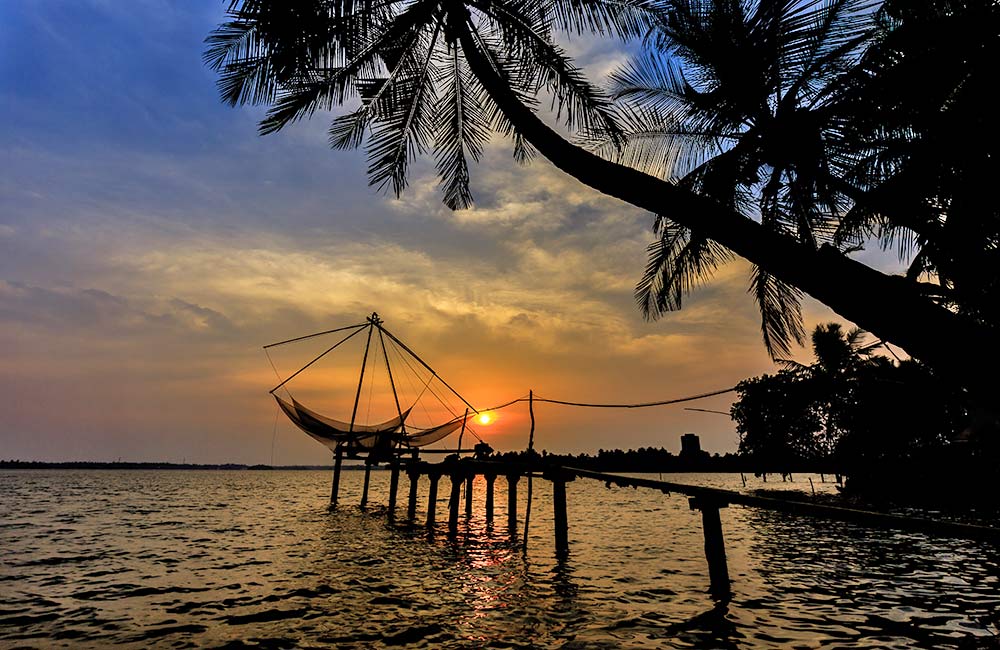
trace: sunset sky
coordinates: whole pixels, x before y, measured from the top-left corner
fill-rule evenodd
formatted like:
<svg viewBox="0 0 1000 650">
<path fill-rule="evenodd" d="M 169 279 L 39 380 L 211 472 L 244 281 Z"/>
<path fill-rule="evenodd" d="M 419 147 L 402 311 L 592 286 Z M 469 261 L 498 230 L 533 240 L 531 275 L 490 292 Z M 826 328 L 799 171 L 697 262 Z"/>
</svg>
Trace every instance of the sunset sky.
<svg viewBox="0 0 1000 650">
<path fill-rule="evenodd" d="M 363 152 L 333 152 L 326 144 L 327 118 L 321 116 L 271 137 L 256 136 L 259 109 L 223 107 L 201 58 L 203 39 L 222 17 L 225 3 L 216 1 L 8 0 L 0 4 L 0 379 L 0 458 L 270 463 L 284 464 L 328 462 L 328 451 L 279 418 L 267 392 L 276 382 L 262 344 L 361 321 L 373 311 L 476 407 L 486 407 L 528 394 L 574 401 L 637 402 L 667 399 L 729 387 L 746 377 L 775 370 L 760 342 L 759 317 L 746 290 L 747 265 L 734 264 L 690 298 L 684 310 L 652 323 L 643 320 L 631 297 L 651 238 L 651 216 L 588 189 L 542 160 L 521 168 L 511 160 L 511 143 L 497 137 L 473 174 L 476 209 L 454 213 L 442 206 L 430 160 L 415 166 L 409 190 L 398 201 L 367 187 Z M 727 416 L 684 410 L 683 406 L 728 411 L 732 394 L 684 405 L 642 410 L 602 411 L 539 405 L 535 446 L 557 452 L 652 446 L 678 451 L 680 434 L 694 431 L 711 452 L 735 451 L 738 435 Z M 527 408 L 515 406 L 476 430 L 500 451 L 527 445 Z M 587 41 L 568 44 L 597 81 L 624 57 L 616 43 Z M 316 373 L 316 385 L 356 383 L 357 354 Z M 306 345 L 275 354 L 279 372 L 293 372 L 317 348 Z M 836 317 L 809 302 L 806 327 Z M 330 417 L 349 418 L 351 404 L 327 400 Z"/>
</svg>

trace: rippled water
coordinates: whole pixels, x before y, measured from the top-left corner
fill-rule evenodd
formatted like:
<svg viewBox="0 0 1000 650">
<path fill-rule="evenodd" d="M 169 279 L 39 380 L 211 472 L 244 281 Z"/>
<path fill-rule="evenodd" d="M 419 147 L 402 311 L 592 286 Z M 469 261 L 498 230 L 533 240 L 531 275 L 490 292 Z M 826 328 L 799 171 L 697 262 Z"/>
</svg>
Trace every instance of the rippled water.
<svg viewBox="0 0 1000 650">
<path fill-rule="evenodd" d="M 93 471 L 0 471 L 0 647 L 96 647 L 435 648 L 904 648 L 995 647 L 1000 601 L 1000 550 L 984 542 L 932 539 L 919 534 L 889 532 L 738 507 L 722 513 L 734 593 L 728 603 L 711 600 L 699 517 L 682 497 L 579 480 L 568 485 L 571 555 L 557 562 L 552 546 L 551 495 L 547 482 L 537 480 L 527 555 L 506 528 L 506 484 L 498 478 L 495 526 L 484 522 L 481 483 L 476 484 L 476 510 L 452 538 L 446 532 L 447 479 L 442 481 L 436 531 L 405 522 L 405 475 L 395 524 L 386 519 L 384 506 L 358 511 L 362 472 L 345 472 L 341 508 L 328 513 L 329 475 L 321 472 Z M 663 475 L 665 479 L 739 488 L 739 475 Z M 373 473 L 372 503 L 386 502 L 388 472 Z M 426 480 L 420 485 L 419 521 L 426 510 Z M 525 482 L 519 485 L 523 523 Z"/>
</svg>

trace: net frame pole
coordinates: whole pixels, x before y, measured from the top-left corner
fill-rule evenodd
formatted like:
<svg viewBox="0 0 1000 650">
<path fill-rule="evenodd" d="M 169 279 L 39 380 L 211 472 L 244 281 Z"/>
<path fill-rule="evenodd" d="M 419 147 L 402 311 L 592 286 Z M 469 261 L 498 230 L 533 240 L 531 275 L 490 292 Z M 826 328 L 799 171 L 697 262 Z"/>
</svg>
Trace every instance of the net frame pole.
<svg viewBox="0 0 1000 650">
<path fill-rule="evenodd" d="M 481 413 L 459 393 L 442 378 L 421 358 L 414 352 L 409 347 L 381 325 L 381 323 L 377 323 L 375 326 L 393 341 L 401 347 L 411 356 L 422 365 L 450 391 L 456 396 L 471 410 L 476 414 Z"/>
<path fill-rule="evenodd" d="M 370 347 L 372 331 L 373 328 L 371 320 L 369 320 L 368 335 L 360 373 L 358 388 L 356 394 L 350 423 L 349 432 L 353 433 L 353 428 L 355 424 L 356 415 L 362 389 L 368 355 Z"/>
<path fill-rule="evenodd" d="M 400 418 L 401 432 L 405 435 L 406 431 L 405 422 L 403 422 L 401 408 L 395 385 L 393 376 L 383 336 L 382 329 L 378 328 L 379 341 L 381 345 L 384 359 L 386 364 L 387 372 L 397 411 L 397 413 Z"/>
<path fill-rule="evenodd" d="M 283 381 L 269 391 L 270 394 L 274 394 L 278 390 L 302 372 L 318 361 L 323 357 L 363 330 L 360 327 L 353 332 L 345 337 L 309 362 Z"/>
<path fill-rule="evenodd" d="M 263 348 L 266 349 L 304 340 L 354 328 L 360 328 L 365 327 L 366 323 L 356 324 L 357 325 L 346 326 L 329 330 L 312 334 L 281 341 L 275 343 L 264 345 Z"/>
</svg>

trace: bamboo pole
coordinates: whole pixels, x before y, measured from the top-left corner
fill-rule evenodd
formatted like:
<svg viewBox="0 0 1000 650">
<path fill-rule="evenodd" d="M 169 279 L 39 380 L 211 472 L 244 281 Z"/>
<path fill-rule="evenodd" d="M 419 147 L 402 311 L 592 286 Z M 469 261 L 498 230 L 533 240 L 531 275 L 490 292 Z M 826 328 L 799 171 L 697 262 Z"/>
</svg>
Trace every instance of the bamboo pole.
<svg viewBox="0 0 1000 650">
<path fill-rule="evenodd" d="M 527 552 L 527 545 L 528 541 L 533 491 L 532 472 L 529 471 L 528 475 L 526 512 L 523 539 L 523 551 Z M 529 390 L 529 406 L 530 428 L 529 434 L 528 457 L 530 462 L 533 449 L 533 441 L 535 426 L 535 421 L 533 409 L 533 390 Z"/>
</svg>

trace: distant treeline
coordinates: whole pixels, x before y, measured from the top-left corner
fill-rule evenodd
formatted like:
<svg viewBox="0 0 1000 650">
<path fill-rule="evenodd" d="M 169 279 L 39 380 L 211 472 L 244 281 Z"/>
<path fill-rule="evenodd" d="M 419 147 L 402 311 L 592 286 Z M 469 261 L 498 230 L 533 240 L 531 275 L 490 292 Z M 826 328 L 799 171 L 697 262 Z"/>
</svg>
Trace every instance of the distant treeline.
<svg viewBox="0 0 1000 650">
<path fill-rule="evenodd" d="M 831 463 L 801 460 L 791 466 L 785 465 L 779 468 L 762 468 L 760 462 L 747 456 L 732 453 L 711 455 L 703 451 L 687 455 L 676 455 L 663 448 L 642 447 L 638 449 L 600 449 L 595 456 L 587 453 L 576 454 L 550 454 L 545 451 L 533 454 L 547 463 L 603 472 L 675 473 L 694 472 L 727 473 L 752 473 L 764 470 L 770 473 L 819 473 L 834 474 L 836 470 Z M 490 459 L 516 462 L 529 460 L 528 452 L 521 451 L 495 454 Z"/>
</svg>

